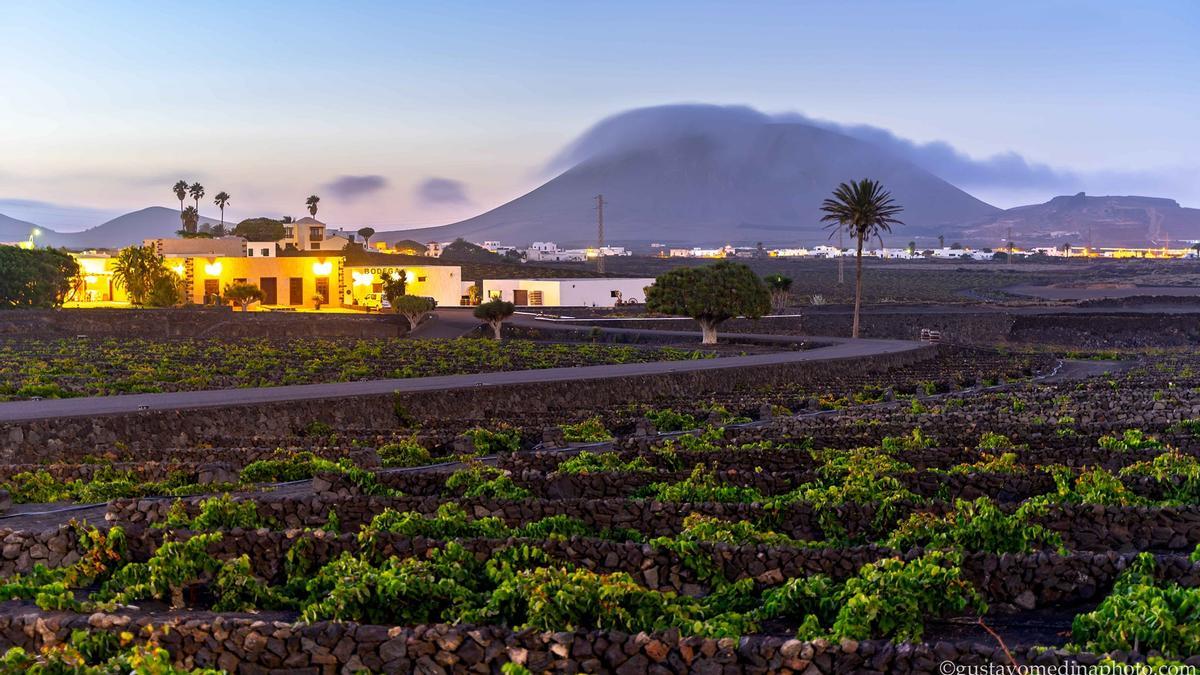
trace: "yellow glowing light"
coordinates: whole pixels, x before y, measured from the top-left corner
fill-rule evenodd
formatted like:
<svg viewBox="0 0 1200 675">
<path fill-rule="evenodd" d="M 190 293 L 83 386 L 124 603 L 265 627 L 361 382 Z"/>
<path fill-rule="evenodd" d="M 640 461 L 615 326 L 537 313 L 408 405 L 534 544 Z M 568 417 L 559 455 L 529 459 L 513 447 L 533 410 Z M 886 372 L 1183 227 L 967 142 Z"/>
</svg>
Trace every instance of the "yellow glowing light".
<svg viewBox="0 0 1200 675">
<path fill-rule="evenodd" d="M 410 271 L 405 271 L 405 279 L 406 283 L 413 283 L 416 277 L 414 273 Z"/>
<path fill-rule="evenodd" d="M 205 264 L 204 269 L 205 274 L 209 276 L 216 277 L 220 276 L 222 269 L 222 264 L 219 260 L 214 262 Z"/>
<path fill-rule="evenodd" d="M 313 273 L 318 276 L 327 276 L 331 274 L 332 270 L 332 262 L 313 262 L 312 269 Z"/>
<path fill-rule="evenodd" d="M 84 277 L 85 283 L 90 285 L 97 283 L 97 277 L 93 275 L 88 275 Z"/>
<path fill-rule="evenodd" d="M 354 272 L 352 273 L 353 279 L 353 285 L 358 286 L 371 286 L 374 282 L 374 275 L 369 273 Z"/>
<path fill-rule="evenodd" d="M 183 276 L 185 271 L 185 266 L 181 263 L 171 268 L 178 276 Z"/>
<path fill-rule="evenodd" d="M 390 273 L 390 278 L 393 280 L 397 280 L 401 277 L 400 276 L 398 272 L 394 272 Z"/>
<path fill-rule="evenodd" d="M 91 274 L 99 274 L 105 272 L 105 260 L 97 258 L 80 258 L 78 261 L 82 270 L 86 273 Z"/>
</svg>

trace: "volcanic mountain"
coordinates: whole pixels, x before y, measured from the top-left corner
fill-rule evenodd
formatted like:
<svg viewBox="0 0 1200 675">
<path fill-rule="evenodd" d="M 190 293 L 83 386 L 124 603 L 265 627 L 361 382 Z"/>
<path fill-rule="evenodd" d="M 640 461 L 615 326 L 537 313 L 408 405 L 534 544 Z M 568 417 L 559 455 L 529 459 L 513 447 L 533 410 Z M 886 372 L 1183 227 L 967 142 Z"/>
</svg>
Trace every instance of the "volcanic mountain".
<svg viewBox="0 0 1200 675">
<path fill-rule="evenodd" d="M 78 232 L 58 232 L 42 228 L 42 233 L 37 239 L 38 244 L 78 249 L 87 248 L 114 248 L 137 244 L 148 238 L 173 237 L 181 225 L 179 213 L 176 209 L 156 206 L 142 209 L 119 216 L 97 226 Z M 218 224 L 218 220 L 206 217 L 200 217 L 200 226 Z M 28 227 L 25 227 L 20 238 L 28 237 Z M 0 240 L 9 239 L 2 234 L 5 230 L 0 232 Z M 0 218 L 0 226 L 4 220 Z"/>
<path fill-rule="evenodd" d="M 1200 239 L 1200 209 L 1182 207 L 1172 199 L 1137 196 L 1088 196 L 1081 192 L 1072 196 L 1058 196 L 1042 204 L 1015 207 L 986 218 L 962 230 L 961 240 L 994 247 L 1005 240 L 1011 230 L 1013 241 L 1020 247 L 1061 245 L 1067 243 L 1078 246 L 1131 247 L 1182 247 L 1184 241 Z"/>
<path fill-rule="evenodd" d="M 812 242 L 825 239 L 818 206 L 840 182 L 867 177 L 881 180 L 903 207 L 907 233 L 919 234 L 996 215 L 1000 211 L 914 164 L 877 145 L 807 123 L 780 121 L 749 109 L 708 106 L 665 106 L 631 111 L 603 121 L 570 146 L 552 166 L 562 172 L 532 192 L 475 217 L 451 225 L 403 231 L 403 236 L 425 241 L 463 237 L 473 241 L 496 240 L 517 245 L 546 239 L 564 245 L 594 244 L 597 232 L 596 195 L 604 195 L 606 241 L 633 244 L 652 242 L 699 244 Z"/>
</svg>

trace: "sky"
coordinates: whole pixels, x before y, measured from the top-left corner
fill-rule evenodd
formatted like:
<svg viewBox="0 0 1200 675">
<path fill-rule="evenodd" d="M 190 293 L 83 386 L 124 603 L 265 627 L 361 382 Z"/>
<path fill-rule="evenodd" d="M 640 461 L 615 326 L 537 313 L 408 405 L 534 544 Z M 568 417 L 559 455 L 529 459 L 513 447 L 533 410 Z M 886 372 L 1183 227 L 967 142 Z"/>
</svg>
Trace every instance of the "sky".
<svg viewBox="0 0 1200 675">
<path fill-rule="evenodd" d="M 177 205 L 169 187 L 178 179 L 201 182 L 209 193 L 201 213 L 217 217 L 210 197 L 222 189 L 233 196 L 225 218 L 302 214 L 309 193 L 322 196 L 320 218 L 336 225 L 385 229 L 455 222 L 514 198 L 548 179 L 548 163 L 597 121 L 632 108 L 678 103 L 745 105 L 765 113 L 873 127 L 920 148 L 939 141 L 966 163 L 1017 160 L 1044 167 L 1052 178 L 1015 183 L 972 174 L 966 190 L 1000 207 L 1037 202 L 1061 193 L 1152 194 L 1200 207 L 1200 3 L 1192 1 L 792 1 L 422 2 L 73 2 L 0 0 L 0 212 L 68 232 L 99 223 L 105 216 L 153 205 Z"/>
</svg>

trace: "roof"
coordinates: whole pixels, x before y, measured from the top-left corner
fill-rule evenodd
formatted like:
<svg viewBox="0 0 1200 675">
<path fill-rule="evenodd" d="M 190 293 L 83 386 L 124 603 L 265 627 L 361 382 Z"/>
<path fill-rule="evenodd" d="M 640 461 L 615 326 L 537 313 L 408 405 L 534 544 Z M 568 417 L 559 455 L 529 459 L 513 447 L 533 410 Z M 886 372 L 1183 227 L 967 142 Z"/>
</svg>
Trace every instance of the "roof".
<svg viewBox="0 0 1200 675">
<path fill-rule="evenodd" d="M 308 225 L 316 225 L 325 226 L 325 223 L 317 220 L 315 218 L 306 216 L 289 224 Z M 285 223 L 286 225 L 290 223 Z"/>
</svg>

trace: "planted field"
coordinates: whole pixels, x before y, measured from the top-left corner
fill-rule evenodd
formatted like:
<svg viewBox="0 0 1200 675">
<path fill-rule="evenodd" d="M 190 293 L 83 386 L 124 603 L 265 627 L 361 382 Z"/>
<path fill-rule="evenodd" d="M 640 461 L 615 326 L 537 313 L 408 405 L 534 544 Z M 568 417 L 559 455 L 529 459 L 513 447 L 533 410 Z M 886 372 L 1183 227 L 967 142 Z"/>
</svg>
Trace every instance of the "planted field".
<svg viewBox="0 0 1200 675">
<path fill-rule="evenodd" d="M 81 522 L 22 527 L 30 519 L 14 514 L 2 535 L 0 637 L 19 647 L 2 663 L 22 665 L 70 657 L 123 664 L 138 659 L 236 671 L 510 672 L 942 672 L 938 664 L 1197 663 L 1200 652 L 1200 358 L 1154 355 L 1099 375 L 1077 376 L 1047 357 L 943 348 L 938 357 L 866 376 L 853 373 L 782 388 L 674 398 L 505 419 L 424 421 L 393 429 L 331 429 L 317 422 L 280 438 L 229 438 L 210 447 L 109 450 L 90 457 L 64 447 L 61 463 L 7 467 L 0 476 L 15 503 L 54 499 L 108 501 Z"/>
<path fill-rule="evenodd" d="M 25 399 L 37 396 L 45 398 L 256 387 L 532 369 L 570 366 L 706 358 L 712 355 L 696 350 L 579 343 L 550 343 L 521 340 L 497 341 L 472 339 L 450 340 L 351 339 L 241 340 L 235 342 L 193 339 L 178 340 L 102 339 L 75 338 L 52 340 L 27 339 L 0 341 L 0 401 Z"/>
</svg>

